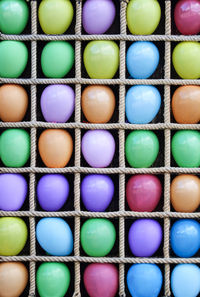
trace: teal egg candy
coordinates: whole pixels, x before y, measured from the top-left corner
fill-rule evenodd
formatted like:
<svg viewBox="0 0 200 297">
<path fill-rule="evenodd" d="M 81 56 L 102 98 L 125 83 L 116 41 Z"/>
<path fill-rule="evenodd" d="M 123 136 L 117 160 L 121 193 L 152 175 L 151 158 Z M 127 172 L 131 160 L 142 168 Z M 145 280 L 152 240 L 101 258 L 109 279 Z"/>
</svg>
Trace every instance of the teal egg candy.
<svg viewBox="0 0 200 297">
<path fill-rule="evenodd" d="M 173 270 L 171 276 L 171 286 L 174 297 L 195 297 L 199 296 L 200 290 L 200 269 L 197 265 L 193 264 L 178 264 Z"/>
</svg>

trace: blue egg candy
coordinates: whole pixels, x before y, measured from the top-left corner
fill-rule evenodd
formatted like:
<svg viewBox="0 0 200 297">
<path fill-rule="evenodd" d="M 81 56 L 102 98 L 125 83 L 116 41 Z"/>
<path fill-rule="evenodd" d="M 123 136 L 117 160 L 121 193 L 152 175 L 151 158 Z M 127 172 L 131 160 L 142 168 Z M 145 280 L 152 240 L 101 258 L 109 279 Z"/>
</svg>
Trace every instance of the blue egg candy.
<svg viewBox="0 0 200 297">
<path fill-rule="evenodd" d="M 173 270 L 171 276 L 171 286 L 174 297 L 195 297 L 199 296 L 200 290 L 200 269 L 197 265 L 193 264 L 178 264 Z"/>
<path fill-rule="evenodd" d="M 159 295 L 162 285 L 163 279 L 161 271 L 159 267 L 155 264 L 133 264 L 128 271 L 127 278 L 127 283 L 129 291 L 132 297 L 148 297 L 146 296 L 156 297 Z"/>
<path fill-rule="evenodd" d="M 145 41 L 137 41 L 139 42 L 134 42 L 129 48 L 127 52 L 126 62 L 128 71 L 132 78 L 139 79 L 145 79 L 150 77 L 155 71 L 159 63 L 159 51 L 155 44 L 151 42 Z"/>
<path fill-rule="evenodd" d="M 132 86 L 128 91 L 126 95 L 125 103 L 126 105 L 126 115 L 129 123 L 134 124 L 146 124 L 151 122 L 156 116 L 159 111 L 161 104 L 161 97 L 160 93 L 157 88 L 153 86 L 143 85 L 139 85 L 137 86 Z"/>
<path fill-rule="evenodd" d="M 200 247 L 200 225 L 197 221 L 190 219 L 183 219 L 176 221 L 173 225 L 170 233 L 171 241 L 171 246 L 173 251 L 177 256 L 182 257 L 191 257 L 195 255 L 198 251 Z"/>
<path fill-rule="evenodd" d="M 72 232 L 69 226 L 66 222 L 66 221 L 61 218 L 42 218 L 38 223 L 36 227 L 36 237 L 41 247 L 49 254 L 55 256 L 66 256 L 71 254 L 73 249 L 73 237 Z"/>
</svg>

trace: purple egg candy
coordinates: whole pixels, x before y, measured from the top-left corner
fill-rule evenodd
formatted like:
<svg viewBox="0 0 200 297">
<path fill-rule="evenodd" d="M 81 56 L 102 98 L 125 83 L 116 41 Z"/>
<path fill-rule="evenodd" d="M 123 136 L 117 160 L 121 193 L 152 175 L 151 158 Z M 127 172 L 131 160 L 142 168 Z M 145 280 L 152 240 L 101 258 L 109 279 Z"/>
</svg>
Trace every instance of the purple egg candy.
<svg viewBox="0 0 200 297">
<path fill-rule="evenodd" d="M 114 3 L 110 0 L 87 0 L 84 5 L 83 8 L 83 26 L 85 31 L 89 34 L 102 34 L 106 32 L 109 29 L 113 22 L 115 17 L 116 11 Z"/>
<path fill-rule="evenodd" d="M 98 168 L 103 168 L 109 166 L 114 156 L 115 150 L 115 141 L 111 133 L 105 130 L 88 130 L 84 135 L 82 139 L 82 153 L 84 157 L 88 164 L 92 167 Z"/>
<path fill-rule="evenodd" d="M 81 195 L 83 203 L 85 207 L 88 211 L 101 212 L 106 210 L 106 209 L 109 205 L 113 197 L 114 193 L 114 185 L 112 180 L 109 176 L 105 175 L 97 174 L 90 174 L 92 175 L 87 175 L 83 180 L 81 184 Z"/>
<path fill-rule="evenodd" d="M 129 246 L 133 255 L 140 257 L 148 257 L 153 255 L 158 249 L 161 243 L 162 239 L 162 229 L 160 225 L 156 220 L 150 219 L 137 219 L 131 226 L 128 236 Z"/>
<path fill-rule="evenodd" d="M 9 211 L 15 211 L 19 210 L 22 206 L 25 200 L 27 193 L 27 188 L 28 188 L 26 179 L 21 175 L 19 174 L 0 174 L 0 210 Z"/>
<path fill-rule="evenodd" d="M 69 120 L 74 110 L 75 102 L 75 95 L 74 91 L 70 86 L 66 85 L 49 85 L 43 90 L 40 103 L 43 116 L 47 122 L 56 122 L 63 123 Z"/>
<path fill-rule="evenodd" d="M 47 211 L 56 211 L 60 209 L 65 203 L 68 197 L 69 193 L 69 184 L 67 179 L 63 175 L 59 174 L 49 174 L 42 176 L 42 177 L 39 181 L 37 187 L 37 193 L 38 201 L 42 209 L 46 210 Z"/>
</svg>

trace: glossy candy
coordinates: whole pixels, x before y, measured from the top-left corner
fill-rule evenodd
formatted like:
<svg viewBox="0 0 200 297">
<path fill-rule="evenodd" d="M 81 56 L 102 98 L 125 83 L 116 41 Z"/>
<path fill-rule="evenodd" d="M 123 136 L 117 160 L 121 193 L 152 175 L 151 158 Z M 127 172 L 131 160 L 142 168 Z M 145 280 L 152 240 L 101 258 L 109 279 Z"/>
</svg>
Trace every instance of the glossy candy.
<svg viewBox="0 0 200 297">
<path fill-rule="evenodd" d="M 3 297 L 16 297 L 21 296 L 27 284 L 28 280 L 28 271 L 26 267 L 23 263 L 17 262 L 9 262 L 5 263 L 0 263 L 0 296 Z"/>
<path fill-rule="evenodd" d="M 90 297 L 115 297 L 117 293 L 119 280 L 117 279 L 119 278 L 118 271 L 115 265 L 107 263 L 92 263 L 87 266 L 84 272 L 84 274 L 83 279 L 86 290 Z"/>
<path fill-rule="evenodd" d="M 173 180 L 171 184 L 171 202 L 173 206 L 174 209 L 178 212 L 193 212 L 199 207 L 200 203 L 200 181 L 198 177 L 193 175 L 183 174 L 182 175 L 176 176 Z"/>
<path fill-rule="evenodd" d="M 0 3 L 0 31 L 5 34 L 18 34 L 22 33 L 26 26 L 28 21 L 29 15 L 29 9 L 27 4 L 25 0 L 1 0 Z"/>
<path fill-rule="evenodd" d="M 132 211 L 137 211 L 142 212 L 146 211 L 150 212 L 154 210 L 157 206 L 160 200 L 161 196 L 162 188 L 160 180 L 155 176 L 153 175 L 143 174 L 145 175 L 135 175 L 130 178 L 126 186 L 126 197 L 129 207 Z"/>
<path fill-rule="evenodd" d="M 50 168 L 62 168 L 66 166 L 70 159 L 73 151 L 73 143 L 71 135 L 65 130 L 59 129 L 47 129 L 42 132 L 42 133 L 39 138 L 38 144 L 39 152 L 41 158 L 45 165 Z"/>
<path fill-rule="evenodd" d="M 88 164 L 92 167 L 108 167 L 112 161 L 115 151 L 115 141 L 112 135 L 109 131 L 103 130 L 88 130 L 84 135 L 82 139 L 82 153 L 84 157 Z"/>
<path fill-rule="evenodd" d="M 51 262 L 49 263 L 42 263 L 39 267 L 36 274 L 36 281 L 37 287 L 40 297 L 58 297 L 65 296 L 68 290 L 70 283 L 70 272 L 66 264 L 62 263 L 59 263 Z"/>
<path fill-rule="evenodd" d="M 186 257 L 186 258 L 194 256 L 198 251 L 200 247 L 200 225 L 197 221 L 189 219 L 180 219 L 182 220 L 177 220 L 173 225 L 170 232 L 171 244 L 172 249 L 175 254 L 180 257 Z"/>
<path fill-rule="evenodd" d="M 90 78 L 99 79 L 109 79 L 113 78 L 117 71 L 119 66 L 119 48 L 117 44 L 115 42 L 111 41 L 105 41 L 102 40 L 98 41 L 93 41 L 89 42 L 85 48 L 83 56 L 84 65 L 88 74 Z"/>
<path fill-rule="evenodd" d="M 176 5 L 174 12 L 174 18 L 177 29 L 179 30 L 181 34 L 188 35 L 198 35 L 200 31 L 200 1 L 198 0 L 180 0 Z"/>
<path fill-rule="evenodd" d="M 112 180 L 108 175 L 96 174 L 91 174 L 86 176 L 83 180 L 81 184 L 81 196 L 83 203 L 85 207 L 88 211 L 105 211 L 106 209 L 109 205 L 113 197 L 114 193 L 114 185 Z"/>
<path fill-rule="evenodd" d="M 1 135 L 0 149 L 1 153 L 1 159 L 4 165 L 8 167 L 23 167 L 28 160 L 30 155 L 30 137 L 26 130 L 20 129 L 6 129 Z"/>
<path fill-rule="evenodd" d="M 132 0 L 128 3 L 127 10 L 127 22 L 129 30 L 132 34 L 141 35 L 149 35 L 153 33 L 156 29 L 160 21 L 161 15 L 161 11 L 159 3 L 157 0 Z"/>
<path fill-rule="evenodd" d="M 132 43 L 132 44 L 128 49 L 126 57 L 126 62 L 128 71 L 132 78 L 139 79 L 145 79 L 150 77 L 155 71 L 159 63 L 159 53 L 158 49 L 154 43 L 147 41 L 139 41 Z"/>
<path fill-rule="evenodd" d="M 200 269 L 197 265 L 193 264 L 178 264 L 180 265 L 176 265 L 171 274 L 171 286 L 173 294 L 176 297 L 195 297 L 199 296 L 200 290 Z"/>
<path fill-rule="evenodd" d="M 43 218 L 37 223 L 36 230 L 36 236 L 37 240 L 42 248 L 49 254 L 55 256 L 66 256 L 71 254 L 73 250 L 73 237 L 72 232 L 68 224 L 64 219 L 60 218 Z"/>
<path fill-rule="evenodd" d="M 0 87 L 0 119 L 5 122 L 17 122 L 22 121 L 26 113 L 28 106 L 28 95 L 26 91 L 23 87 L 19 85 L 9 84 L 5 84 Z"/>
<path fill-rule="evenodd" d="M 43 116 L 47 122 L 56 122 L 63 123 L 68 121 L 72 114 L 74 110 L 75 102 L 75 95 L 74 91 L 70 86 L 66 85 L 49 85 L 42 92 L 40 104 Z"/>
<path fill-rule="evenodd" d="M 157 137 L 155 133 L 151 131 L 147 131 L 143 130 L 145 131 L 131 131 L 126 139 L 125 146 L 125 150 L 126 158 L 130 166 L 136 168 L 147 168 L 151 166 L 153 164 L 157 157 L 159 150 L 159 142 Z"/>
<path fill-rule="evenodd" d="M 60 174 L 47 174 L 43 176 L 42 176 L 39 181 L 37 187 L 37 193 L 38 201 L 42 209 L 46 210 L 47 211 L 57 211 L 61 209 L 59 208 L 62 208 L 66 201 L 68 197 L 69 193 L 69 183 L 65 176 Z"/>
<path fill-rule="evenodd" d="M 0 210 L 9 211 L 15 211 L 19 210 L 22 206 L 26 198 L 28 187 L 26 179 L 20 174 L 14 174 L 9 173 L 5 174 L 0 174 Z"/>
<path fill-rule="evenodd" d="M 10 40 L 8 41 L 1 41 L 0 44 L 0 77 L 9 78 L 17 78 L 21 76 L 25 69 L 28 61 L 28 51 L 26 46 L 23 42 Z"/>
<path fill-rule="evenodd" d="M 83 27 L 85 31 L 89 34 L 102 34 L 106 32 L 109 29 L 113 22 L 115 17 L 116 11 L 115 6 L 112 0 L 88 0 L 84 3 L 82 14 L 83 12 Z"/>
<path fill-rule="evenodd" d="M 162 239 L 162 229 L 160 225 L 156 220 L 150 219 L 137 219 L 131 226 L 129 230 L 128 239 L 130 249 L 133 255 L 139 257 L 149 257 L 155 254 L 155 253 L 158 249 L 160 246 Z"/>
<path fill-rule="evenodd" d="M 21 218 L 11 217 L 1 217 L 0 220 L 0 255 L 5 256 L 13 256 L 17 255 L 21 252 L 25 245 L 27 240 L 28 235 L 28 231 L 27 227 L 25 223 Z"/>
<path fill-rule="evenodd" d="M 161 97 L 159 92 L 157 88 L 153 86 L 146 86 L 142 85 L 140 86 L 132 86 L 128 91 L 126 95 L 126 115 L 129 123 L 134 124 L 146 124 L 151 122 L 156 116 L 159 111 L 161 103 Z"/>
<path fill-rule="evenodd" d="M 196 79 L 200 78 L 200 44 L 197 42 L 181 42 L 173 49 L 172 60 L 173 64 L 176 71 L 179 76 L 184 79 Z"/>
<path fill-rule="evenodd" d="M 47 43 L 44 47 L 42 51 L 41 58 L 41 65 L 43 73 L 46 77 L 53 78 L 62 78 L 66 76 L 71 69 L 74 63 L 74 49 L 70 43 L 65 41 L 52 41 Z"/>
<path fill-rule="evenodd" d="M 115 96 L 112 90 L 112 89 L 107 86 L 97 85 L 93 85 L 95 86 L 89 86 L 84 89 L 81 100 L 82 110 L 87 120 L 92 123 L 104 123 L 109 122 L 113 114 L 115 107 Z"/>
<path fill-rule="evenodd" d="M 157 265 L 153 264 L 134 264 L 129 268 L 127 276 L 127 283 L 129 291 L 132 297 L 145 297 L 149 296 L 154 297 L 158 297 L 159 294 L 162 286 L 163 278 L 162 273 L 160 269 Z"/>
<path fill-rule="evenodd" d="M 92 218 L 94 219 L 89 219 L 82 225 L 81 230 L 81 244 L 84 251 L 88 256 L 97 257 L 103 257 L 107 255 L 112 249 L 115 243 L 116 237 L 116 233 L 114 225 L 108 219 L 98 218 Z"/>
<path fill-rule="evenodd" d="M 200 165 L 200 134 L 198 131 L 188 130 L 182 130 L 184 131 L 180 131 L 176 132 L 172 138 L 172 154 L 176 162 L 179 167 L 199 167 Z"/>
<path fill-rule="evenodd" d="M 40 25 L 45 34 L 62 34 L 67 30 L 71 23 L 73 18 L 74 12 L 72 4 L 69 0 L 42 0 L 42 1 L 39 6 L 38 14 Z"/>
<path fill-rule="evenodd" d="M 172 109 L 173 115 L 176 121 L 177 122 L 181 124 L 195 124 L 199 122 L 200 120 L 200 108 L 199 110 L 200 102 L 200 86 L 194 86 L 190 85 L 192 86 L 182 86 L 176 89 L 176 90 L 173 95 L 172 100 Z"/>
</svg>

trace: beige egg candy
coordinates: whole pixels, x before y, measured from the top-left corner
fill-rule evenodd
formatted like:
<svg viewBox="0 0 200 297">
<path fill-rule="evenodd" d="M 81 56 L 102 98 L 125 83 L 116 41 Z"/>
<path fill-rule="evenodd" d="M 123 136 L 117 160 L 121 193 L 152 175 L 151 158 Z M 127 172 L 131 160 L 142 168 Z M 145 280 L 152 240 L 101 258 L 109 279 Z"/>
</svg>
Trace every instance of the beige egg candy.
<svg viewBox="0 0 200 297">
<path fill-rule="evenodd" d="M 22 121 L 27 111 L 28 105 L 28 95 L 26 91 L 23 87 L 19 85 L 9 84 L 5 84 L 0 87 L 0 119 L 5 122 L 17 122 Z"/>
<path fill-rule="evenodd" d="M 81 105 L 82 103 L 82 110 L 88 122 L 95 123 L 107 123 L 111 118 L 113 114 L 115 107 L 115 97 L 113 92 L 110 87 L 98 85 L 93 85 L 95 86 L 89 86 L 85 88 L 82 94 Z"/>
<path fill-rule="evenodd" d="M 28 271 L 25 265 L 19 262 L 9 262 L 5 263 L 0 263 L 0 297 L 20 297 L 23 292 L 27 284 L 28 280 Z"/>
<path fill-rule="evenodd" d="M 62 168 L 66 166 L 70 159 L 72 155 L 73 149 L 73 141 L 71 136 L 66 130 L 58 129 L 48 129 L 43 131 L 39 138 L 38 147 L 40 156 L 45 165 L 50 168 Z"/>
</svg>

